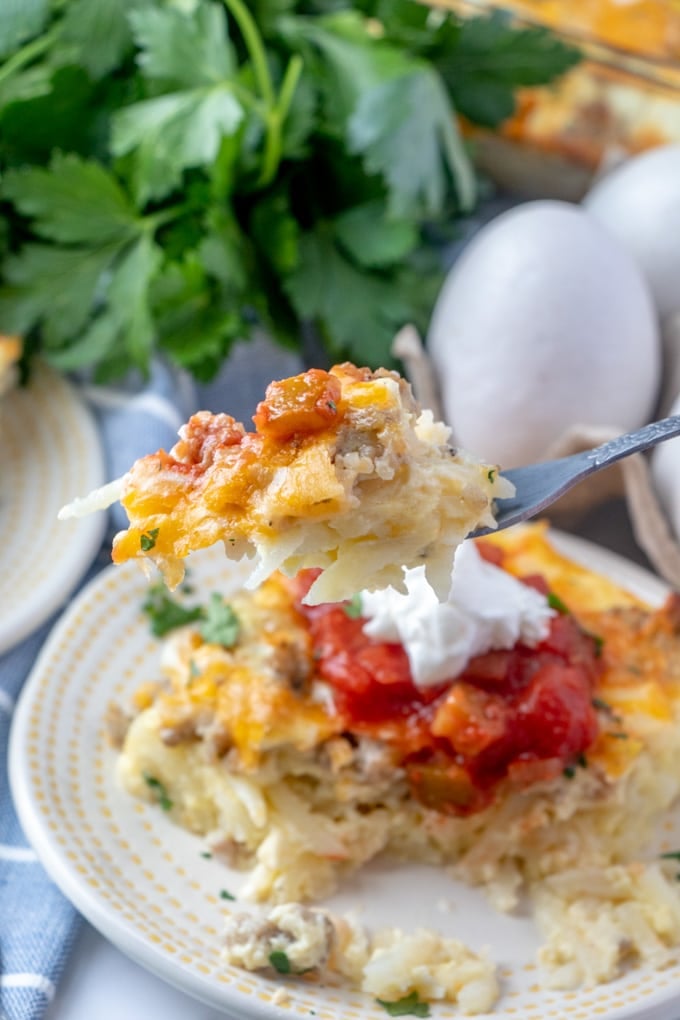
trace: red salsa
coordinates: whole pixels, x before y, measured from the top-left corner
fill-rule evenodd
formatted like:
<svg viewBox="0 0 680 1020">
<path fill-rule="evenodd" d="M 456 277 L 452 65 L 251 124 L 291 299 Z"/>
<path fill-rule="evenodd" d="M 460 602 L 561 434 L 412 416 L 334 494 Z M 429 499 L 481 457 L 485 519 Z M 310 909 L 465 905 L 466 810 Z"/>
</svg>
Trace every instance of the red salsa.
<svg viewBox="0 0 680 1020">
<path fill-rule="evenodd" d="M 347 720 L 347 730 L 386 741 L 396 749 L 415 796 L 430 807 L 455 814 L 468 814 L 488 806 L 499 783 L 507 779 L 520 787 L 570 771 L 593 743 L 598 733 L 597 715 L 592 703 L 594 685 L 601 668 L 598 639 L 584 632 L 572 615 L 561 611 L 552 618 L 548 635 L 535 647 L 519 643 L 508 651 L 493 651 L 474 657 L 458 677 L 421 690 L 413 682 L 406 653 L 401 645 L 373 640 L 362 631 L 365 620 L 348 612 L 345 604 L 331 604 L 312 607 L 297 603 L 310 628 L 318 673 L 333 689 L 336 710 Z M 316 572 L 308 572 L 294 585 L 301 600 Z M 547 594 L 547 586 L 541 577 L 524 578 L 525 582 Z"/>
</svg>

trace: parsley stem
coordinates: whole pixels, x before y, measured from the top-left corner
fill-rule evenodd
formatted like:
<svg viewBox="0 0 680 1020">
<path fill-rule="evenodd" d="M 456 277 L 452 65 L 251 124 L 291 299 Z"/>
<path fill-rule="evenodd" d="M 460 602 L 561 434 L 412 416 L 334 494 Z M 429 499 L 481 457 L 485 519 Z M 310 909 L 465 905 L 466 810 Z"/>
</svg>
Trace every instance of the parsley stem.
<svg viewBox="0 0 680 1020">
<path fill-rule="evenodd" d="M 273 107 L 275 102 L 275 94 L 268 66 L 263 42 L 255 21 L 247 7 L 241 0 L 222 0 L 238 25 L 253 65 L 253 69 L 260 93 L 268 107 Z"/>
<path fill-rule="evenodd" d="M 277 105 L 282 124 L 289 111 L 295 91 L 297 87 L 304 65 L 302 58 L 299 54 L 294 54 L 289 61 L 280 89 Z"/>
<path fill-rule="evenodd" d="M 58 37 L 58 26 L 54 26 L 53 30 L 33 40 L 20 49 L 0 67 L 0 83 L 4 81 L 33 60 L 47 50 Z"/>
<path fill-rule="evenodd" d="M 281 160 L 282 144 L 282 129 L 292 101 L 303 67 L 302 58 L 298 55 L 294 55 L 288 63 L 279 93 L 276 105 L 270 112 L 266 119 L 266 136 L 262 167 L 258 182 L 259 187 L 265 187 L 274 179 Z"/>
<path fill-rule="evenodd" d="M 191 210 L 189 203 L 183 203 L 173 206 L 167 207 L 144 217 L 142 221 L 144 227 L 153 233 L 160 227 L 180 217 Z"/>
</svg>

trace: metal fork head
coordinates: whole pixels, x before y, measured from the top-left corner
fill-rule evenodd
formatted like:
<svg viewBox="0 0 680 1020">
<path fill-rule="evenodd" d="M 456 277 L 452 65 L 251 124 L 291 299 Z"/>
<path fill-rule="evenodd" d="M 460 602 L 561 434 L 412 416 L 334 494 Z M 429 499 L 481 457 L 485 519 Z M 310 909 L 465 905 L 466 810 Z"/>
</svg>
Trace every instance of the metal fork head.
<svg viewBox="0 0 680 1020">
<path fill-rule="evenodd" d="M 680 415 L 676 415 L 649 424 L 631 433 L 622 434 L 597 447 L 557 460 L 541 462 L 512 469 L 502 472 L 503 476 L 515 485 L 515 495 L 498 501 L 496 517 L 497 529 L 484 528 L 472 533 L 475 537 L 522 522 L 540 513 L 583 479 L 634 453 L 640 452 L 680 434 Z"/>
</svg>

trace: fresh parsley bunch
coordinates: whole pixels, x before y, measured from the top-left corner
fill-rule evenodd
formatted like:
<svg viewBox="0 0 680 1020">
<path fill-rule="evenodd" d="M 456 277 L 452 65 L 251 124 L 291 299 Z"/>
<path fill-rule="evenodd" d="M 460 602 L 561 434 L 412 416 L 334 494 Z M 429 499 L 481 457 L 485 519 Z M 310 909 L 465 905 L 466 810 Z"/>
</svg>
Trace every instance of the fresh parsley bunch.
<svg viewBox="0 0 680 1020">
<path fill-rule="evenodd" d="M 233 343 L 262 328 L 280 342 L 297 348 L 310 328 L 319 336 L 329 356 L 376 365 L 387 362 L 392 335 L 408 320 L 424 327 L 441 278 L 431 236 L 476 202 L 475 180 L 453 111 L 479 124 L 494 125 L 512 112 L 514 88 L 548 81 L 576 62 L 577 54 L 540 29 L 513 29 L 500 15 L 465 22 L 430 10 L 414 0 L 253 0 L 4 0 L 0 6 L 0 331 L 20 333 L 59 370 L 91 368 L 99 381 L 117 377 L 133 367 L 146 371 L 153 350 L 160 350 L 203 380 L 215 374 Z"/>
</svg>

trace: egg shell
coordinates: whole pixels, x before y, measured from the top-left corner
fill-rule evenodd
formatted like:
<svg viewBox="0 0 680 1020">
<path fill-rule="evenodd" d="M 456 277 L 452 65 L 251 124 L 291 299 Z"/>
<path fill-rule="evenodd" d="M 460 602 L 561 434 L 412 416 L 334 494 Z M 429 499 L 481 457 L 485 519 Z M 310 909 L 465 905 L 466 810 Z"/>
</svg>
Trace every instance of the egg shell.
<svg viewBox="0 0 680 1020">
<path fill-rule="evenodd" d="M 652 149 L 621 164 L 598 181 L 583 200 L 583 205 L 626 249 L 637 261 L 647 280 L 661 319 L 680 311 L 680 145 L 669 145 Z"/>
<path fill-rule="evenodd" d="M 483 458 L 507 467 L 540 459 L 548 447 L 573 424 L 613 426 L 628 431 L 649 420 L 658 394 L 661 357 L 656 315 L 649 290 L 632 257 L 579 206 L 557 201 L 535 201 L 513 208 L 482 228 L 450 271 L 435 306 L 427 340 L 431 360 L 438 376 L 444 413 L 457 443 Z"/>
</svg>

